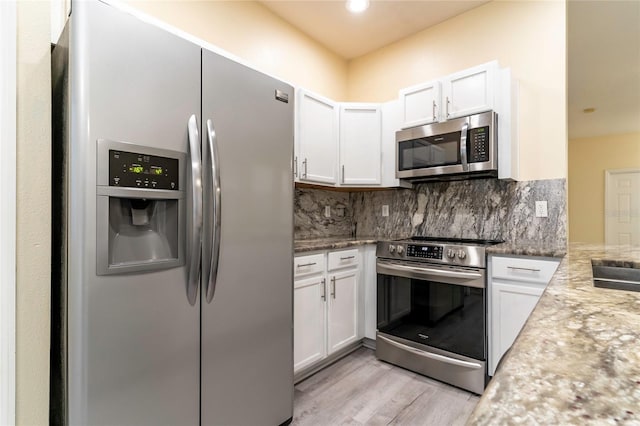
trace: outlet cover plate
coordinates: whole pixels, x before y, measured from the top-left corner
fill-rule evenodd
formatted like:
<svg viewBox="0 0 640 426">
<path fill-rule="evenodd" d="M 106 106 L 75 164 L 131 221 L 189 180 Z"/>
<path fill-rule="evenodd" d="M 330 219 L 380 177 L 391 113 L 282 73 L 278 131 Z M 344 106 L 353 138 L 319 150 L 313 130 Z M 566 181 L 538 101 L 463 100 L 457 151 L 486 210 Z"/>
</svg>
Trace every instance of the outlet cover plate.
<svg viewBox="0 0 640 426">
<path fill-rule="evenodd" d="M 535 206 L 535 211 L 536 217 L 548 217 L 548 210 L 547 201 L 536 201 Z"/>
</svg>

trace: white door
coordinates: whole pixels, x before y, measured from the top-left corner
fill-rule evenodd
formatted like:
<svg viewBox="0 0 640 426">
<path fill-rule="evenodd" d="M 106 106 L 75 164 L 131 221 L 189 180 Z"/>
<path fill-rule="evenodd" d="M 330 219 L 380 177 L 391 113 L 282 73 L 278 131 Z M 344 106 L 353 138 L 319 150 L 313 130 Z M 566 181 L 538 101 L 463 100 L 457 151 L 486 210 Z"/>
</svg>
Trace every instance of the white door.
<svg viewBox="0 0 640 426">
<path fill-rule="evenodd" d="M 608 170 L 605 174 L 605 244 L 616 244 L 640 246 L 640 169 L 625 169 L 623 170 Z"/>
<path fill-rule="evenodd" d="M 357 340 L 357 319 L 358 315 L 357 296 L 357 277 L 358 271 L 355 269 L 331 275 L 328 287 L 329 291 L 329 307 L 328 318 L 329 322 L 328 333 L 328 353 L 330 354 L 340 349 Z"/>
<path fill-rule="evenodd" d="M 339 112 L 338 105 L 329 99 L 311 93 L 305 90 L 298 90 L 296 143 L 298 147 L 297 164 L 299 180 L 303 182 L 309 182 L 335 184 L 337 180 L 338 134 L 338 116 Z"/>
<path fill-rule="evenodd" d="M 403 114 L 402 119 L 402 127 L 403 129 L 431 123 L 438 121 L 440 112 L 441 88 L 440 82 L 436 81 L 429 82 L 403 89 L 399 91 L 399 97 L 401 101 Z"/>
<path fill-rule="evenodd" d="M 538 301 L 544 290 L 544 286 L 501 283 L 493 281 L 491 285 L 491 315 L 490 360 L 489 371 L 492 376 L 497 365 L 504 354 L 512 345 Z"/>
<path fill-rule="evenodd" d="M 342 104 L 340 110 L 340 136 L 341 184 L 352 185 L 381 185 L 381 156 L 382 118 L 380 104 Z"/>
<path fill-rule="evenodd" d="M 444 120 L 465 116 L 494 109 L 494 89 L 497 69 L 497 62 L 491 62 L 456 73 L 449 76 L 443 81 L 444 109 Z"/>
<path fill-rule="evenodd" d="M 299 280 L 295 280 L 294 285 L 294 373 L 307 366 L 325 357 L 326 301 L 326 279 L 322 276 Z"/>
</svg>

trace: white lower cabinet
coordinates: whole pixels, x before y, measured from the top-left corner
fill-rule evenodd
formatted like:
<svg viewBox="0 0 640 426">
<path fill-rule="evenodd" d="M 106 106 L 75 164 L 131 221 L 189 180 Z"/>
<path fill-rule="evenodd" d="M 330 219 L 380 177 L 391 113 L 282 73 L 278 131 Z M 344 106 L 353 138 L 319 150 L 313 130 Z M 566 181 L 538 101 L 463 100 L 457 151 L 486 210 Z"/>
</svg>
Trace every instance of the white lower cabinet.
<svg viewBox="0 0 640 426">
<path fill-rule="evenodd" d="M 325 346 L 326 316 L 325 300 L 326 296 L 326 280 L 323 275 L 317 277 L 295 280 L 294 286 L 294 370 L 299 370 L 324 358 L 326 354 Z"/>
<path fill-rule="evenodd" d="M 360 276 L 361 272 L 360 263 L 361 254 L 359 249 L 327 251 L 310 255 L 295 257 L 294 264 L 298 272 L 294 277 L 294 374 L 321 361 L 330 355 L 346 347 L 362 338 L 362 313 L 360 300 L 362 293 L 359 288 L 361 281 Z M 309 275 L 302 271 L 309 263 L 314 267 L 322 265 L 322 270 Z"/>
<path fill-rule="evenodd" d="M 357 288 L 358 278 L 357 280 L 358 271 L 356 268 L 348 271 L 334 274 L 330 274 L 329 283 L 330 291 L 328 303 L 328 354 L 332 353 L 358 340 L 358 329 L 357 318 L 358 320 L 357 299 L 358 293 Z"/>
<path fill-rule="evenodd" d="M 560 260 L 554 259 L 495 256 L 489 256 L 489 281 L 488 285 L 489 321 L 488 339 L 489 355 L 489 375 L 493 376 L 500 360 L 513 343 L 533 310 L 558 266 Z"/>
</svg>

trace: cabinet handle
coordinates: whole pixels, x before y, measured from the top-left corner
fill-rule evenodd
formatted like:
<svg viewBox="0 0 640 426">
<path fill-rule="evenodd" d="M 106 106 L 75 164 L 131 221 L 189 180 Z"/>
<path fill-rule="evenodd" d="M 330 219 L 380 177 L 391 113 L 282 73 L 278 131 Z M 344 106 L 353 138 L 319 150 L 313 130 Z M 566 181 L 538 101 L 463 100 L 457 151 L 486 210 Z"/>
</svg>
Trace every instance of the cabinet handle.
<svg viewBox="0 0 640 426">
<path fill-rule="evenodd" d="M 314 262 L 313 263 L 299 264 L 295 266 L 298 268 L 303 267 L 316 265 L 316 262 Z"/>
<path fill-rule="evenodd" d="M 437 121 L 436 114 L 436 104 L 435 100 L 433 100 L 433 104 L 432 108 L 433 112 L 433 120 L 434 122 Z"/>
<path fill-rule="evenodd" d="M 448 118 L 450 116 L 449 111 L 449 107 L 450 101 L 447 95 L 446 100 L 446 117 Z"/>
<path fill-rule="evenodd" d="M 342 165 L 342 177 L 341 181 L 344 185 L 345 181 L 345 167 L 346 166 Z"/>
<path fill-rule="evenodd" d="M 334 300 L 336 297 L 336 278 L 335 276 L 331 278 L 332 286 L 332 290 L 331 295 L 333 298 Z"/>
<path fill-rule="evenodd" d="M 540 272 L 540 269 L 531 268 L 519 267 L 507 266 L 508 269 L 519 270 L 529 271 L 534 272 Z"/>
<path fill-rule="evenodd" d="M 297 157 L 298 156 L 294 157 L 294 177 L 297 178 L 298 176 L 298 168 Z"/>
<path fill-rule="evenodd" d="M 304 173 L 302 177 L 305 178 L 307 178 L 307 158 L 305 158 L 303 162 L 304 168 Z"/>
<path fill-rule="evenodd" d="M 340 256 L 340 260 L 346 260 L 355 258 L 355 256 L 351 255 L 353 256 L 341 257 Z"/>
<path fill-rule="evenodd" d="M 326 280 L 324 277 L 321 282 L 322 284 L 322 293 L 321 297 L 323 301 L 326 301 Z"/>
</svg>

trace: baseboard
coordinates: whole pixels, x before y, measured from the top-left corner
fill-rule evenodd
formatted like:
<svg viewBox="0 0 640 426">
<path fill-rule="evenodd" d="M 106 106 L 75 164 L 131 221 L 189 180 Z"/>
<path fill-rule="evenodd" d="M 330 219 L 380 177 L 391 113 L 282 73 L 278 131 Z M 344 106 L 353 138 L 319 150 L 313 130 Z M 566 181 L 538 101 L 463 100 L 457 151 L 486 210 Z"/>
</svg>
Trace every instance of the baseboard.
<svg viewBox="0 0 640 426">
<path fill-rule="evenodd" d="M 308 367 L 294 374 L 294 385 L 298 383 L 343 358 L 358 349 L 364 346 L 363 344 L 363 340 L 359 340 L 336 352 Z"/>
</svg>

